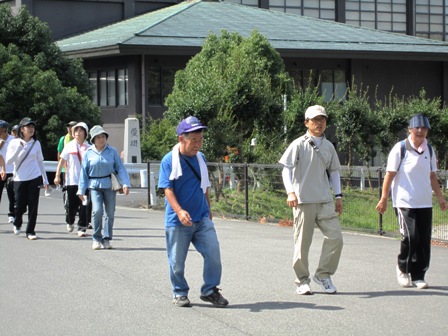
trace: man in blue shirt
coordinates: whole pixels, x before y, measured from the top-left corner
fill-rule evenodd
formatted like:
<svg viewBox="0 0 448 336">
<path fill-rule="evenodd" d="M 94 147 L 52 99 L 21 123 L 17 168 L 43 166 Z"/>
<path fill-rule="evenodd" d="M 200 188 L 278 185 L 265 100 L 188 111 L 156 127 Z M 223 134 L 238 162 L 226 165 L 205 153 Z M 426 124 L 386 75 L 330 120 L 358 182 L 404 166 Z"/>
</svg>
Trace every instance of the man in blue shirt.
<svg viewBox="0 0 448 336">
<path fill-rule="evenodd" d="M 164 156 L 161 163 L 158 187 L 164 189 L 166 210 L 165 221 L 166 240 L 171 282 L 173 290 L 173 302 L 176 306 L 183 307 L 191 306 L 188 298 L 189 286 L 184 276 L 185 262 L 190 244 L 191 242 L 204 259 L 203 284 L 201 288 L 201 300 L 212 303 L 216 307 L 224 307 L 228 305 L 228 301 L 220 294 L 218 286 L 221 279 L 222 268 L 220 254 L 220 249 L 210 209 L 209 190 L 210 184 L 204 156 L 200 151 L 203 139 L 202 130 L 208 128 L 201 124 L 197 118 L 190 116 L 182 121 L 176 129 L 179 142 L 172 150 Z"/>
</svg>

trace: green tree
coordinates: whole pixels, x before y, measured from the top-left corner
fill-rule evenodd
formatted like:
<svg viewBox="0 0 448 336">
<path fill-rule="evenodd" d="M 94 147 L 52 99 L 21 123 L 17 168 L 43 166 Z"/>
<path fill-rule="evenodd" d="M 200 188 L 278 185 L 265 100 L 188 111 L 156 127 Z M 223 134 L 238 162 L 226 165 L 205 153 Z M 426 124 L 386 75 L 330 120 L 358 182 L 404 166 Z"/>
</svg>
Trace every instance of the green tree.
<svg viewBox="0 0 448 336">
<path fill-rule="evenodd" d="M 226 150 L 226 146 L 237 147 L 240 155 L 236 157 L 242 163 L 250 159 L 248 148 L 252 137 L 256 134 L 278 135 L 283 129 L 282 111 L 284 93 L 289 97 L 292 89 L 290 77 L 285 70 L 283 61 L 278 53 L 260 33 L 254 30 L 248 38 L 243 38 L 240 34 L 223 31 L 221 35 L 209 34 L 201 51 L 190 60 L 185 69 L 176 73 L 173 91 L 166 100 L 168 110 L 164 116 L 176 122 L 189 115 L 194 115 L 210 127 L 205 133 L 204 150 L 209 160 L 222 161 Z M 257 146 L 267 145 L 260 142 Z"/>
<path fill-rule="evenodd" d="M 392 89 L 388 96 L 380 100 L 377 96 L 375 99 L 374 108 L 379 128 L 379 132 L 377 132 L 377 142 L 383 155 L 383 162 L 387 162 L 387 156 L 391 149 L 399 139 L 403 137 L 404 132 L 407 127 L 408 117 L 406 111 L 406 105 L 404 97 L 400 97 L 394 94 Z"/>
<path fill-rule="evenodd" d="M 346 98 L 342 105 L 336 112 L 336 133 L 340 147 L 344 148 L 348 155 L 347 166 L 348 164 L 349 177 L 348 181 L 350 181 L 351 170 L 351 166 L 353 162 L 353 154 L 358 153 L 365 157 L 363 159 L 368 158 L 371 153 L 367 150 L 367 146 L 370 146 L 371 137 L 369 124 L 371 123 L 371 108 L 369 103 L 368 88 L 364 90 L 362 87 L 358 88 L 353 79 L 351 86 L 347 91 Z"/>
<path fill-rule="evenodd" d="M 446 156 L 448 137 L 448 117 L 446 107 L 442 107 L 442 102 L 440 97 L 433 98 L 431 99 L 427 98 L 425 89 L 421 89 L 418 96 L 412 96 L 407 99 L 406 106 L 407 116 L 409 120 L 414 114 L 423 113 L 428 117 L 431 128 L 428 134 L 428 140 L 434 148 L 437 154 L 437 158 L 439 162 L 439 167 L 446 170 Z"/>
<path fill-rule="evenodd" d="M 175 125 L 166 118 L 160 119 L 149 119 L 149 123 L 145 135 L 142 136 L 141 144 L 141 148 L 142 156 L 143 161 L 152 160 L 161 160 L 166 153 L 170 151 L 173 146 L 177 143 L 177 136 L 175 130 L 176 125 Z"/>
<path fill-rule="evenodd" d="M 304 115 L 306 110 L 309 106 L 318 105 L 324 106 L 324 99 L 319 90 L 319 85 L 314 85 L 310 84 L 305 87 L 299 87 L 298 90 L 293 92 L 289 103 L 284 112 L 285 134 L 285 143 L 289 145 L 292 141 L 306 132 L 306 128 L 304 124 Z M 311 72 L 307 83 L 312 83 L 313 75 Z"/>
<path fill-rule="evenodd" d="M 10 6 L 6 4 L 0 6 L 0 113 L 3 119 L 11 123 L 18 123 L 25 115 L 37 121 L 37 129 L 39 140 L 41 141 L 45 160 L 56 160 L 56 147 L 59 137 L 65 133 L 65 123 L 70 120 L 81 120 L 91 125 L 100 123 L 100 110 L 91 100 L 93 91 L 80 60 L 74 60 L 64 57 L 51 38 L 51 32 L 47 26 L 36 18 L 31 16 L 23 6 L 16 16 L 12 14 Z"/>
</svg>

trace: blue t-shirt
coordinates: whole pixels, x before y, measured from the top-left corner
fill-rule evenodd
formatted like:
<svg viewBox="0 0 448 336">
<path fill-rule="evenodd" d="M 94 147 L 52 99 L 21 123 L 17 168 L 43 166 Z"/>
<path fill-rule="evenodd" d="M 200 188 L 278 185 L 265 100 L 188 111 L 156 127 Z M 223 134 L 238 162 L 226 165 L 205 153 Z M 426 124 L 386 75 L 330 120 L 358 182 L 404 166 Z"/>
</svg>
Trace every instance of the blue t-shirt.
<svg viewBox="0 0 448 336">
<path fill-rule="evenodd" d="M 199 163 L 196 156 L 191 157 L 183 156 L 179 157 L 182 170 L 182 176 L 174 180 L 169 180 L 172 168 L 172 152 L 168 152 L 161 161 L 159 176 L 158 188 L 163 189 L 168 188 L 172 188 L 180 206 L 189 213 L 192 219 L 192 222 L 198 222 L 203 218 L 209 216 L 209 207 L 204 193 L 200 186 L 200 182 L 191 168 L 185 161 L 186 158 L 200 176 L 200 170 Z M 166 211 L 165 218 L 165 226 L 168 227 L 182 225 L 178 217 L 166 199 L 165 200 Z"/>
</svg>

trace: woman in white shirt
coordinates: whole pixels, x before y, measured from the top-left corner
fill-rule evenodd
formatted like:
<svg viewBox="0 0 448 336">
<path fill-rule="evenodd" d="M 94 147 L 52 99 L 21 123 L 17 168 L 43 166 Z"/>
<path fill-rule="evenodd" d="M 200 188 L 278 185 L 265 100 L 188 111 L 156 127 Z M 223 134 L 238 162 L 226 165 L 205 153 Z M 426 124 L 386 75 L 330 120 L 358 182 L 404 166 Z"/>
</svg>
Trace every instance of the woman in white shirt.
<svg viewBox="0 0 448 336">
<path fill-rule="evenodd" d="M 62 168 L 66 167 L 65 180 L 64 186 L 67 188 L 66 201 L 67 210 L 66 215 L 67 231 L 71 233 L 74 229 L 74 225 L 76 214 L 79 213 L 78 228 L 78 237 L 85 237 L 88 224 L 90 220 L 89 216 L 90 212 L 88 205 L 83 205 L 83 203 L 77 195 L 79 179 L 83 159 L 86 151 L 90 146 L 85 139 L 88 134 L 88 126 L 84 122 L 80 122 L 73 126 L 71 130 L 73 139 L 65 145 L 60 155 L 60 159 L 57 167 L 54 181 L 55 185 L 61 184 L 61 179 L 60 179 Z"/>
<path fill-rule="evenodd" d="M 6 155 L 6 164 L 13 164 L 14 168 L 14 190 L 16 198 L 15 205 L 14 234 L 19 235 L 23 221 L 23 215 L 28 207 L 28 223 L 26 229 L 26 235 L 29 240 L 37 240 L 35 229 L 38 211 L 40 187 L 43 183 L 45 189 L 48 189 L 48 181 L 43 161 L 44 160 L 40 143 L 36 138 L 35 129 L 35 122 L 28 118 L 23 118 L 19 125 L 19 137 L 10 141 Z"/>
</svg>

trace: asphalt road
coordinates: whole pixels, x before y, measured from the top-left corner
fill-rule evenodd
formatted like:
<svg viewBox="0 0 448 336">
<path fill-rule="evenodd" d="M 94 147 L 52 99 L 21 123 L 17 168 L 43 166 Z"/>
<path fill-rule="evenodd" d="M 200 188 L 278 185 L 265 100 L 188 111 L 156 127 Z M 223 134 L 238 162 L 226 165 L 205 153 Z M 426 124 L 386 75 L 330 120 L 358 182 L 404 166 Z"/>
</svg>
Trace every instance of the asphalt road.
<svg viewBox="0 0 448 336">
<path fill-rule="evenodd" d="M 29 335 L 305 335 L 446 335 L 448 306 L 448 248 L 433 246 L 432 264 L 426 278 L 431 287 L 425 290 L 399 288 L 395 278 L 395 265 L 399 244 L 397 240 L 382 237 L 344 233 L 345 244 L 339 269 L 333 280 L 339 291 L 334 295 L 325 294 L 312 283 L 313 296 L 300 296 L 295 294 L 294 276 L 292 268 L 292 240 L 290 228 L 242 221 L 215 220 L 221 247 L 223 264 L 222 293 L 231 303 L 226 309 L 215 308 L 199 299 L 202 267 L 200 256 L 192 247 L 187 262 L 186 276 L 190 285 L 191 308 L 179 308 L 172 304 L 164 237 L 163 212 L 136 208 L 145 190 L 134 190 L 130 197 L 118 196 L 113 250 L 92 251 L 91 237 L 80 238 L 74 233 L 66 233 L 60 191 L 54 191 L 49 197 L 41 196 L 37 228 L 38 241 L 28 241 L 22 233 L 19 237 L 12 235 L 12 225 L 7 223 L 5 194 L 0 207 L 0 336 Z M 311 250 L 310 271 L 314 270 L 318 260 L 322 236 L 317 230 Z"/>
</svg>

